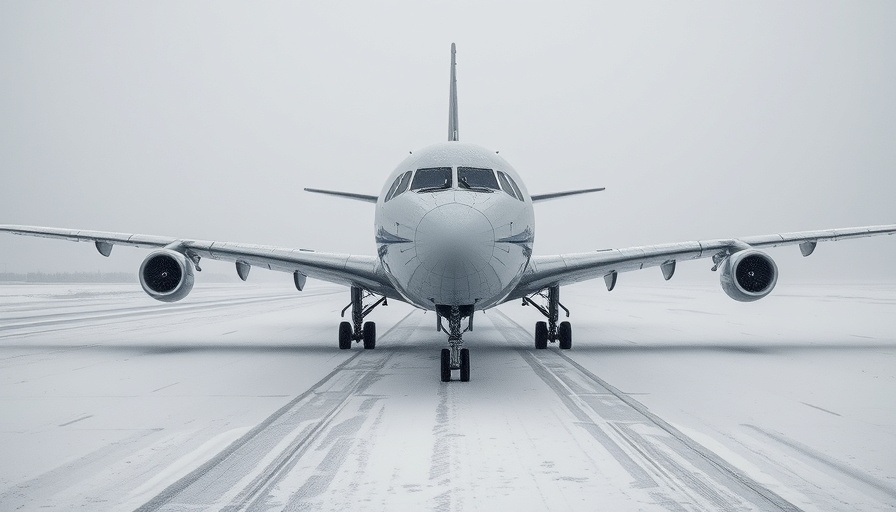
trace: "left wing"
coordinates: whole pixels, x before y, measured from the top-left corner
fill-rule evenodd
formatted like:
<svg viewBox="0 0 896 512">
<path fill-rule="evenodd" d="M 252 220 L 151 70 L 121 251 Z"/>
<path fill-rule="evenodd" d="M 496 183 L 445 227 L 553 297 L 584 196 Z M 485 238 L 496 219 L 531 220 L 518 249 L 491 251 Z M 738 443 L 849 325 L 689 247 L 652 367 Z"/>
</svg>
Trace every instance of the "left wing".
<svg viewBox="0 0 896 512">
<path fill-rule="evenodd" d="M 729 255 L 745 249 L 775 247 L 789 245 L 799 245 L 804 256 L 810 255 L 818 242 L 883 235 L 896 234 L 896 224 L 744 237 L 739 239 L 727 239 L 687 242 L 616 249 L 610 249 L 581 253 L 532 257 L 528 266 L 515 290 L 504 300 L 512 300 L 533 294 L 551 286 L 566 285 L 590 279 L 605 278 L 610 289 L 614 285 L 616 274 L 651 267 L 661 266 L 667 279 L 671 277 L 676 262 L 712 257 L 717 264 Z"/>
<path fill-rule="evenodd" d="M 370 256 L 320 253 L 304 249 L 293 249 L 249 244 L 181 239 L 170 237 L 29 226 L 0 225 L 0 231 L 14 234 L 94 243 L 101 254 L 108 257 L 113 245 L 122 245 L 147 248 L 171 248 L 191 258 L 206 258 L 240 263 L 278 271 L 297 272 L 305 276 L 347 286 L 356 286 L 391 299 L 404 300 L 391 284 L 377 258 Z"/>
<path fill-rule="evenodd" d="M 305 191 L 315 193 L 335 196 L 365 202 L 376 203 L 378 199 L 378 196 L 370 195 L 329 190 L 310 188 L 304 188 Z"/>
</svg>

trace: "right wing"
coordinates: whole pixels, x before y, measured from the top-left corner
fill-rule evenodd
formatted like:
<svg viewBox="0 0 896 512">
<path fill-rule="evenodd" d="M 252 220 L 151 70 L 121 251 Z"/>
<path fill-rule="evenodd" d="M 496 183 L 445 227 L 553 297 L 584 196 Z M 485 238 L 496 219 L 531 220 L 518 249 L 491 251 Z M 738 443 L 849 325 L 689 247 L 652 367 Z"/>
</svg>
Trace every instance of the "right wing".
<svg viewBox="0 0 896 512">
<path fill-rule="evenodd" d="M 240 243 L 205 241 L 159 236 L 28 226 L 0 225 L 0 231 L 21 235 L 94 243 L 101 254 L 108 256 L 113 245 L 122 245 L 146 248 L 170 248 L 191 257 L 197 257 L 241 263 L 277 271 L 296 272 L 308 277 L 351 287 L 359 287 L 391 299 L 404 300 L 391 284 L 377 258 L 372 256 L 320 253 L 304 249 L 293 249 Z"/>
<path fill-rule="evenodd" d="M 517 287 L 505 300 L 509 301 L 533 294 L 551 286 L 564 285 L 597 278 L 615 279 L 614 274 L 669 264 L 674 272 L 674 262 L 712 257 L 717 263 L 729 255 L 741 250 L 752 248 L 765 248 L 799 244 L 804 257 L 812 254 L 817 243 L 845 239 L 896 234 L 896 224 L 755 236 L 733 239 L 724 239 L 666 244 L 547 256 L 533 256 Z"/>
</svg>

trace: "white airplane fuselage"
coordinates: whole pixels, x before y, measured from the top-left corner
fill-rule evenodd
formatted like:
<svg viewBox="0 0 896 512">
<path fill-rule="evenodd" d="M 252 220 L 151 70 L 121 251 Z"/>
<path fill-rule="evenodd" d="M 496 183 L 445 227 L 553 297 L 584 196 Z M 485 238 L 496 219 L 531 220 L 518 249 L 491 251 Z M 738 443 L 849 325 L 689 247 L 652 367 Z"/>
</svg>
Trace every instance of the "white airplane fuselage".
<svg viewBox="0 0 896 512">
<path fill-rule="evenodd" d="M 411 154 L 389 176 L 377 200 L 375 226 L 378 255 L 393 285 L 406 300 L 417 307 L 432 310 L 439 306 L 470 306 L 475 310 L 485 309 L 500 303 L 516 286 L 528 264 L 534 240 L 534 213 L 531 199 L 522 181 L 510 164 L 495 152 L 470 143 L 452 141 L 432 145 Z M 451 168 L 450 187 L 416 190 L 408 189 L 390 198 L 390 189 L 409 172 L 435 168 Z M 466 186 L 467 180 L 460 180 L 458 168 L 486 169 L 504 173 L 500 189 L 494 190 Z"/>
</svg>

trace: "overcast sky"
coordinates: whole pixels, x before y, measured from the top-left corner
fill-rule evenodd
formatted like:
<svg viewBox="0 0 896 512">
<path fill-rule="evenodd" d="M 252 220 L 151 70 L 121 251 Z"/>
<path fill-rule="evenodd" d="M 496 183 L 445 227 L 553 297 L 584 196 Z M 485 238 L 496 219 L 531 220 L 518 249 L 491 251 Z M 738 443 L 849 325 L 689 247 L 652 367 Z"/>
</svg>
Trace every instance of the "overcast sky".
<svg viewBox="0 0 896 512">
<path fill-rule="evenodd" d="M 374 194 L 408 151 L 446 139 L 449 43 L 457 42 L 461 139 L 497 150 L 517 168 L 533 193 L 606 185 L 607 192 L 537 205 L 536 255 L 677 241 L 896 222 L 896 2 L 562 2 L 489 4 L 481 2 L 7 2 L 0 6 L 0 222 L 154 234 L 374 254 L 373 205 L 301 192 L 307 186 Z M 896 278 L 896 236 L 823 245 L 804 262 L 796 248 L 772 249 L 782 279 Z M 0 235 L 0 271 L 135 271 L 146 251 L 120 247 L 106 260 L 91 245 Z M 698 281 L 717 279 L 706 261 L 680 265 L 678 272 Z M 232 271 L 229 264 L 208 264 L 215 272 Z"/>
</svg>

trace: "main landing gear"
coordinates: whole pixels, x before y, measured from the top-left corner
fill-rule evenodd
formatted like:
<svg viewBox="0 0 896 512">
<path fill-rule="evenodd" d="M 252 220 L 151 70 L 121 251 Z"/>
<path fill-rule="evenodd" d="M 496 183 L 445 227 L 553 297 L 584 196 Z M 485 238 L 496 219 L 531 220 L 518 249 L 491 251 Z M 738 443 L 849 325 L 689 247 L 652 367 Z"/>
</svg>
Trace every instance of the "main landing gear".
<svg viewBox="0 0 896 512">
<path fill-rule="evenodd" d="M 365 307 L 363 303 L 364 299 L 373 295 L 357 287 L 351 287 L 351 302 L 340 312 L 343 318 L 347 309 L 352 308 L 351 314 L 352 322 L 342 321 L 339 326 L 339 349 L 351 349 L 351 341 L 362 342 L 365 349 L 374 349 L 376 341 L 376 326 L 374 322 L 363 322 L 363 319 L 379 305 L 388 306 L 386 297 L 382 297 L 375 302 Z"/>
<path fill-rule="evenodd" d="M 564 321 L 558 324 L 559 310 L 563 308 L 568 318 L 570 313 L 568 309 L 559 302 L 559 286 L 553 286 L 548 288 L 546 293 L 542 291 L 522 299 L 522 305 L 532 305 L 549 320 L 536 322 L 535 331 L 535 349 L 546 349 L 548 341 L 552 343 L 559 342 L 560 349 L 567 350 L 572 347 L 572 330 L 570 322 Z M 547 300 L 547 304 L 543 306 L 538 304 L 531 299 L 537 295 Z"/>
<path fill-rule="evenodd" d="M 468 382 L 470 378 L 470 357 L 469 350 L 462 347 L 463 343 L 462 336 L 464 332 L 472 330 L 473 306 L 455 306 L 437 306 L 437 328 L 448 332 L 448 340 L 449 348 L 441 349 L 441 382 L 447 382 L 451 381 L 453 370 L 459 370 L 461 382 Z M 469 322 L 466 329 L 461 330 L 461 322 L 464 317 L 469 317 Z M 448 320 L 448 329 L 444 328 L 441 319 L 444 315 Z"/>
</svg>

